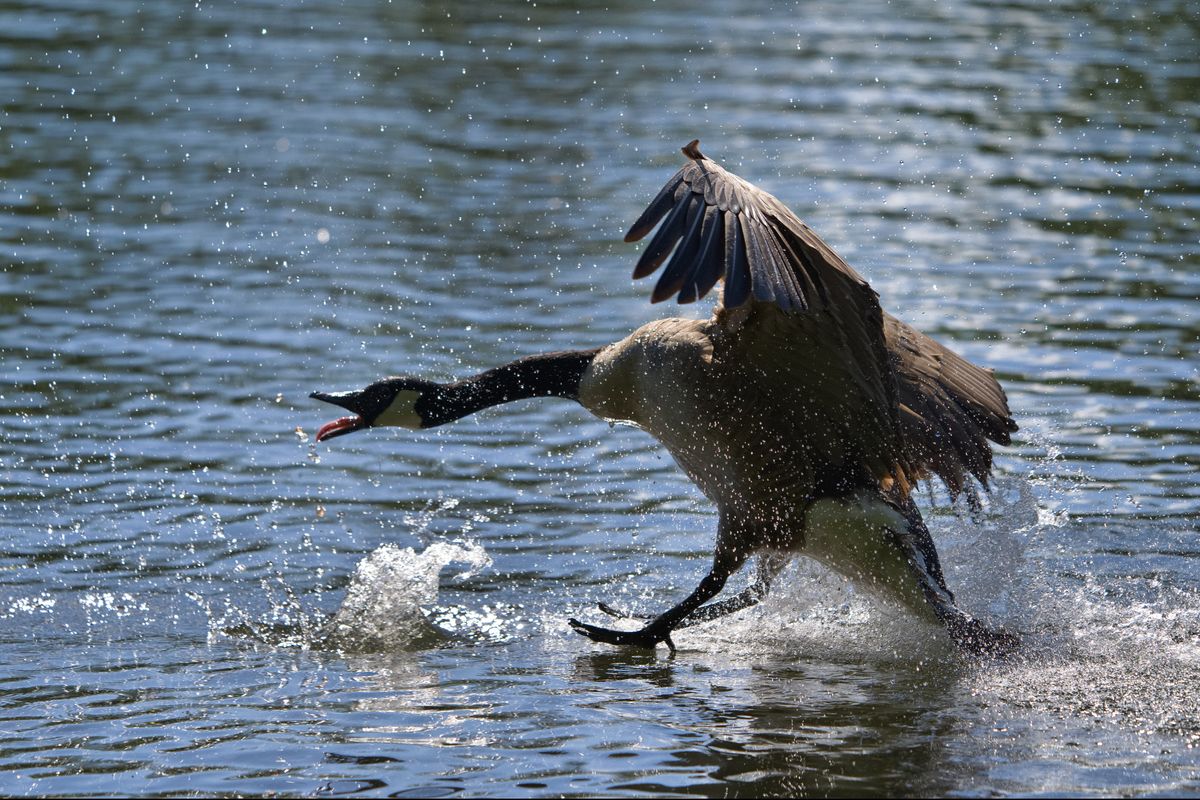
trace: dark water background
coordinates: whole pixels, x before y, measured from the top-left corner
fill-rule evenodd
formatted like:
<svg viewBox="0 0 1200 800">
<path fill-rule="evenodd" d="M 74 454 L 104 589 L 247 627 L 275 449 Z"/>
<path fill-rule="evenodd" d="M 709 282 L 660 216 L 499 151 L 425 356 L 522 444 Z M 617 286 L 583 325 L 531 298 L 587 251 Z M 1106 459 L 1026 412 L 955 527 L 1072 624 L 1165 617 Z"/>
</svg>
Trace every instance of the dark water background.
<svg viewBox="0 0 1200 800">
<path fill-rule="evenodd" d="M 0 793 L 21 795 L 230 793 L 454 795 L 1200 794 L 1200 44 L 1200 17 L 1187 2 L 1093 3 L 696 3 L 154 2 L 0 2 Z M 659 610 L 691 588 L 704 571 L 716 521 L 712 509 L 650 438 L 559 401 L 515 404 L 433 432 L 376 431 L 313 447 L 312 432 L 332 415 L 308 391 L 354 387 L 399 371 L 446 379 L 537 351 L 602 345 L 675 308 L 647 304 L 648 287 L 627 280 L 637 250 L 619 237 L 697 136 L 708 154 L 779 195 L 871 280 L 888 309 L 998 372 L 1022 427 L 984 512 L 972 520 L 935 495 L 929 516 L 953 585 L 968 608 L 1026 632 L 1028 660 L 980 666 L 957 659 L 937 632 L 870 602 L 814 566 L 795 566 L 777 598 L 726 623 L 680 634 L 678 658 L 589 645 L 563 624 L 601 600 Z"/>
</svg>

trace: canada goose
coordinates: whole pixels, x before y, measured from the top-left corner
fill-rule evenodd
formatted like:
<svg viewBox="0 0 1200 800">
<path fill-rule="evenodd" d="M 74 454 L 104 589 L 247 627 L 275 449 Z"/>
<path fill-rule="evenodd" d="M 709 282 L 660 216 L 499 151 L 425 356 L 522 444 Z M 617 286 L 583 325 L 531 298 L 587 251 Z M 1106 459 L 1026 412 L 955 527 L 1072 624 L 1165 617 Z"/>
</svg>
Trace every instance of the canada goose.
<svg viewBox="0 0 1200 800">
<path fill-rule="evenodd" d="M 600 418 L 633 422 L 659 440 L 720 512 L 712 568 L 688 597 L 635 631 L 611 630 L 569 619 L 572 629 L 600 643 L 652 647 L 664 641 L 673 652 L 672 631 L 758 603 L 792 554 L 803 553 L 946 628 L 953 641 L 971 652 L 996 654 L 1016 647 L 1015 636 L 987 627 L 958 609 L 945 582 L 934 543 L 910 495 L 915 481 L 937 475 L 955 495 L 976 478 L 985 489 L 993 462 L 989 440 L 1005 445 L 1015 429 L 1003 391 L 992 376 L 882 310 L 870 285 L 781 202 L 700 154 L 697 139 L 682 149 L 687 159 L 624 237 L 627 243 L 641 239 L 662 222 L 634 269 L 634 279 L 650 275 L 674 252 L 651 296 L 654 303 L 675 295 L 681 304 L 699 300 L 723 279 L 723 295 L 710 320 L 659 319 L 606 347 L 529 356 L 458 382 L 441 384 L 410 377 L 389 377 L 358 391 L 311 394 L 353 412 L 318 429 L 317 442 L 373 426 L 427 428 L 443 424 L 488 407 L 525 398 L 549 396 L 574 399 Z M 757 581 L 733 598 L 705 605 L 752 554 L 760 554 Z M 606 614 L 625 616 L 602 603 Z"/>
</svg>

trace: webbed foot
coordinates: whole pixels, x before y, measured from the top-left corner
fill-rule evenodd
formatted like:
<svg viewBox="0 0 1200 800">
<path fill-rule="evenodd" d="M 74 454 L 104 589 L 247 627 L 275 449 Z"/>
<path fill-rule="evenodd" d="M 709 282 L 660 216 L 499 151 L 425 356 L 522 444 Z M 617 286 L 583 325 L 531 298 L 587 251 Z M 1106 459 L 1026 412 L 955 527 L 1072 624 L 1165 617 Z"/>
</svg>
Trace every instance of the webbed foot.
<svg viewBox="0 0 1200 800">
<path fill-rule="evenodd" d="M 636 631 L 620 631 L 586 624 L 572 618 L 567 621 L 572 629 L 594 641 L 615 645 L 648 648 L 654 648 L 660 642 L 665 642 L 672 653 L 676 651 L 675 646 L 670 637 L 670 631 L 654 630 L 652 625 Z"/>
</svg>

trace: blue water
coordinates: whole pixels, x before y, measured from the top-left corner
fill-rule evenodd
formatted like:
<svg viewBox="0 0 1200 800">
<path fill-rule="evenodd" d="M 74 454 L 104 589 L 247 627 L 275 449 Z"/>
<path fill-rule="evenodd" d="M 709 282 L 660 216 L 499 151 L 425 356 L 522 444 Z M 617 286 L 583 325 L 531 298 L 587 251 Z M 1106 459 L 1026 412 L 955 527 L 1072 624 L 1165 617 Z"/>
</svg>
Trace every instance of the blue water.
<svg viewBox="0 0 1200 800">
<path fill-rule="evenodd" d="M 771 8 L 742 3 L 558 4 L 0 2 L 0 710 L 0 793 L 17 795 L 362 794 L 373 796 L 1200 794 L 1200 51 L 1200 19 L 1187 4 L 808 3 Z M 921 499 L 955 591 L 968 609 L 1024 632 L 1027 658 L 979 666 L 954 656 L 941 636 L 808 563 L 796 563 L 764 606 L 678 635 L 679 655 L 631 653 L 588 643 L 564 625 L 602 600 L 650 611 L 671 605 L 704 574 L 716 523 L 712 507 L 645 433 L 601 422 L 567 401 L 525 401 L 428 432 L 375 431 L 314 445 L 330 411 L 306 396 L 401 372 L 446 380 L 540 351 L 605 345 L 647 320 L 681 312 L 627 278 L 639 249 L 619 239 L 697 136 L 707 154 L 780 196 L 871 281 L 888 309 L 998 373 L 1023 430 L 998 454 L 996 489 L 976 516 L 936 492 Z"/>
</svg>

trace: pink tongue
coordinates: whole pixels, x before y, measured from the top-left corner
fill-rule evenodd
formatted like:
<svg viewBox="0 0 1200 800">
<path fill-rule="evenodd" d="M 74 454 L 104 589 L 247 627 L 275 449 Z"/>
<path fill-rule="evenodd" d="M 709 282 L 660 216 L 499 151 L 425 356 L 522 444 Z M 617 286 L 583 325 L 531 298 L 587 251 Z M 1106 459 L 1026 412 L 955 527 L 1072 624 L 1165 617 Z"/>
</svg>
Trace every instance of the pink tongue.
<svg viewBox="0 0 1200 800">
<path fill-rule="evenodd" d="M 319 442 L 338 432 L 348 428 L 355 429 L 361 426 L 362 418 L 358 416 L 346 416 L 337 419 L 322 426 L 318 431 L 316 435 L 316 441 Z"/>
</svg>

